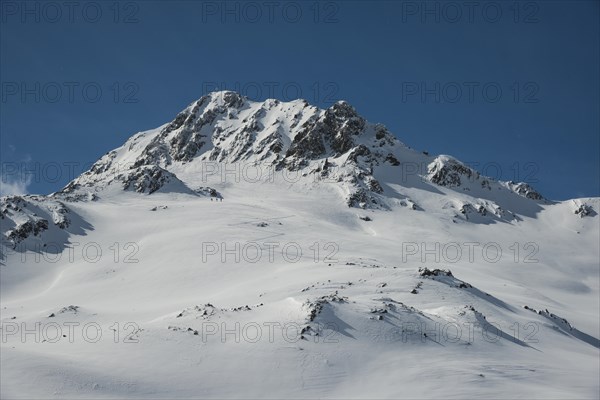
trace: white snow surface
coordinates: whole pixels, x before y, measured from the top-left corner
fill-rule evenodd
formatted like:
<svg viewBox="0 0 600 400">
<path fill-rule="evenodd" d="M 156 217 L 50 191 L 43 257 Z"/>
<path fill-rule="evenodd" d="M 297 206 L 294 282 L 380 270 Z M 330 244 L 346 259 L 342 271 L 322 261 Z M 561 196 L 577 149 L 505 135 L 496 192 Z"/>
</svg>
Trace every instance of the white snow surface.
<svg viewBox="0 0 600 400">
<path fill-rule="evenodd" d="M 113 174 L 80 176 L 82 198 L 24 196 L 25 207 L 6 209 L 11 197 L 2 197 L 2 261 L 0 267 L 1 353 L 0 398 L 596 398 L 600 397 L 600 275 L 600 198 L 588 198 L 557 202 L 530 199 L 514 193 L 514 183 L 490 181 L 490 190 L 476 176 L 455 188 L 430 182 L 431 166 L 459 162 L 448 156 L 433 157 L 416 152 L 398 142 L 388 148 L 399 161 L 421 166 L 414 176 L 402 177 L 402 166 L 378 165 L 372 172 L 384 189 L 379 198 L 387 207 L 347 207 L 344 196 L 351 187 L 344 182 L 317 180 L 309 171 L 323 160 L 311 160 L 297 181 L 283 179 L 280 171 L 271 179 L 248 179 L 248 175 L 201 174 L 199 162 L 208 160 L 215 143 L 208 144 L 192 161 L 160 164 L 175 177 L 152 194 L 123 189 Z M 263 103 L 249 102 L 236 116 L 238 121 L 262 108 L 279 110 L 262 117 L 255 144 L 279 130 L 285 152 L 294 140 L 293 116 L 303 119 L 324 112 L 299 101 L 285 103 L 269 100 Z M 113 163 L 133 163 L 166 125 L 153 130 L 136 134 L 113 155 Z M 9 241 L 10 230 L 35 218 L 48 218 L 48 228 L 17 243 Z M 242 167 L 273 162 L 278 156 L 254 147 Z M 60 204 L 66 206 L 69 226 L 60 229 Z M 354 144 L 372 142 L 371 124 Z M 451 270 L 452 274 L 422 275 L 422 268 Z M 487 209 L 486 213 L 459 210 L 466 204 Z M 593 211 L 584 217 L 574 212 L 584 203 Z M 203 186 L 215 189 L 219 196 L 198 192 Z M 342 166 L 346 153 L 328 159 Z M 239 144 L 226 142 L 222 147 L 235 150 Z M 218 123 L 227 132 L 228 119 Z"/>
</svg>

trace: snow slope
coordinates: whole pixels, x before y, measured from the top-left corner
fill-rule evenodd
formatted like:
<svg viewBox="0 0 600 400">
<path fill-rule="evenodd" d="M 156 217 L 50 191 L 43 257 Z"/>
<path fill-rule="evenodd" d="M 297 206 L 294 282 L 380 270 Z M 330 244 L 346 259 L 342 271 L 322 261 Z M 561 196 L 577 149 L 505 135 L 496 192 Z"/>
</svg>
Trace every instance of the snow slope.
<svg viewBox="0 0 600 400">
<path fill-rule="evenodd" d="M 61 191 L 48 196 L 3 197 L 0 201 L 2 244 L 0 295 L 2 331 L 0 396 L 4 398 L 596 398 L 600 395 L 599 198 L 551 202 L 527 185 L 485 178 L 450 156 L 430 156 L 413 150 L 396 140 L 383 126 L 369 124 L 344 102 L 322 111 L 302 101 L 284 103 L 273 100 L 254 103 L 232 92 L 218 92 L 197 100 L 168 124 L 133 136 Z"/>
</svg>

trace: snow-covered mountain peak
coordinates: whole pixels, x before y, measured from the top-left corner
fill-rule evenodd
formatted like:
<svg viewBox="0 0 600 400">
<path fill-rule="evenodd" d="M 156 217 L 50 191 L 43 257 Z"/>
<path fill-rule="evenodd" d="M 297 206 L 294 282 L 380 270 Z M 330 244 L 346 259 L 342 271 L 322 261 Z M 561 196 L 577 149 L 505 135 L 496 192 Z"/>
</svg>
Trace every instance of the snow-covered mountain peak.
<svg viewBox="0 0 600 400">
<path fill-rule="evenodd" d="M 134 135 L 121 147 L 108 153 L 95 163 L 92 168 L 69 184 L 62 192 L 69 194 L 98 186 L 102 187 L 116 183 L 124 189 L 147 193 L 163 190 L 166 182 L 178 182 L 175 186 L 178 190 L 189 191 L 203 185 L 196 179 L 209 164 L 232 165 L 259 165 L 279 171 L 292 171 L 300 174 L 304 185 L 319 182 L 335 186 L 349 207 L 390 209 L 397 205 L 405 205 L 411 188 L 433 186 L 433 192 L 440 186 L 450 190 L 446 195 L 458 192 L 462 198 L 466 194 L 475 198 L 462 202 L 478 204 L 475 209 L 511 210 L 510 214 L 520 214 L 519 197 L 535 201 L 545 201 L 542 196 L 525 183 L 499 182 L 481 175 L 476 171 L 450 156 L 442 155 L 435 157 L 413 150 L 402 143 L 383 125 L 368 122 L 347 101 L 338 101 L 328 108 L 320 109 L 303 100 L 284 102 L 274 99 L 254 101 L 232 91 L 220 91 L 205 95 L 176 115 L 172 121 L 158 128 Z M 488 207 L 483 203 L 496 205 Z"/>
</svg>

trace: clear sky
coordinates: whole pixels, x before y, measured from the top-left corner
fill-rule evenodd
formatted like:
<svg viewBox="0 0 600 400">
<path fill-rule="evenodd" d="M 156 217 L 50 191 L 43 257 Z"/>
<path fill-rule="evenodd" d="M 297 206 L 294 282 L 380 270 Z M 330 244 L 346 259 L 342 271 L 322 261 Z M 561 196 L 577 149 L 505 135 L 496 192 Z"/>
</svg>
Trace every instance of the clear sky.
<svg viewBox="0 0 600 400">
<path fill-rule="evenodd" d="M 492 177 L 528 182 L 551 200 L 600 195 L 599 1 L 353 1 L 331 2 L 297 1 L 224 2 L 220 1 L 30 2 L 1 1 L 1 99 L 0 119 L 3 192 L 51 193 L 61 187 L 106 152 L 121 145 L 132 134 L 169 122 L 181 109 L 213 88 L 232 89 L 255 99 L 276 98 L 287 100 L 300 97 L 325 108 L 341 98 L 349 102 L 370 121 L 383 123 L 408 146 L 435 154 L 450 154 Z"/>
</svg>

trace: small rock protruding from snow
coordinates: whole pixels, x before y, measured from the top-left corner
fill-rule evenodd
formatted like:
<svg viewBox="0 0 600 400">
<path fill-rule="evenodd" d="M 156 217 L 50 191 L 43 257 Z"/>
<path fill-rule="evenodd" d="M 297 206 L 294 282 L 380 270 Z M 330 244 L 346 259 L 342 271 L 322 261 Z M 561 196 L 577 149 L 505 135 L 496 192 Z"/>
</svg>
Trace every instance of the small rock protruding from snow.
<svg viewBox="0 0 600 400">
<path fill-rule="evenodd" d="M 451 277 L 453 276 L 451 271 L 450 270 L 440 269 L 435 269 L 431 270 L 426 267 L 422 268 L 419 268 L 419 272 L 420 276 L 424 277 L 433 276 L 447 276 Z"/>
<path fill-rule="evenodd" d="M 596 215 L 596 213 L 592 206 L 584 203 L 583 203 L 578 206 L 578 208 L 573 212 L 581 218 L 588 216 L 592 216 Z"/>
</svg>

